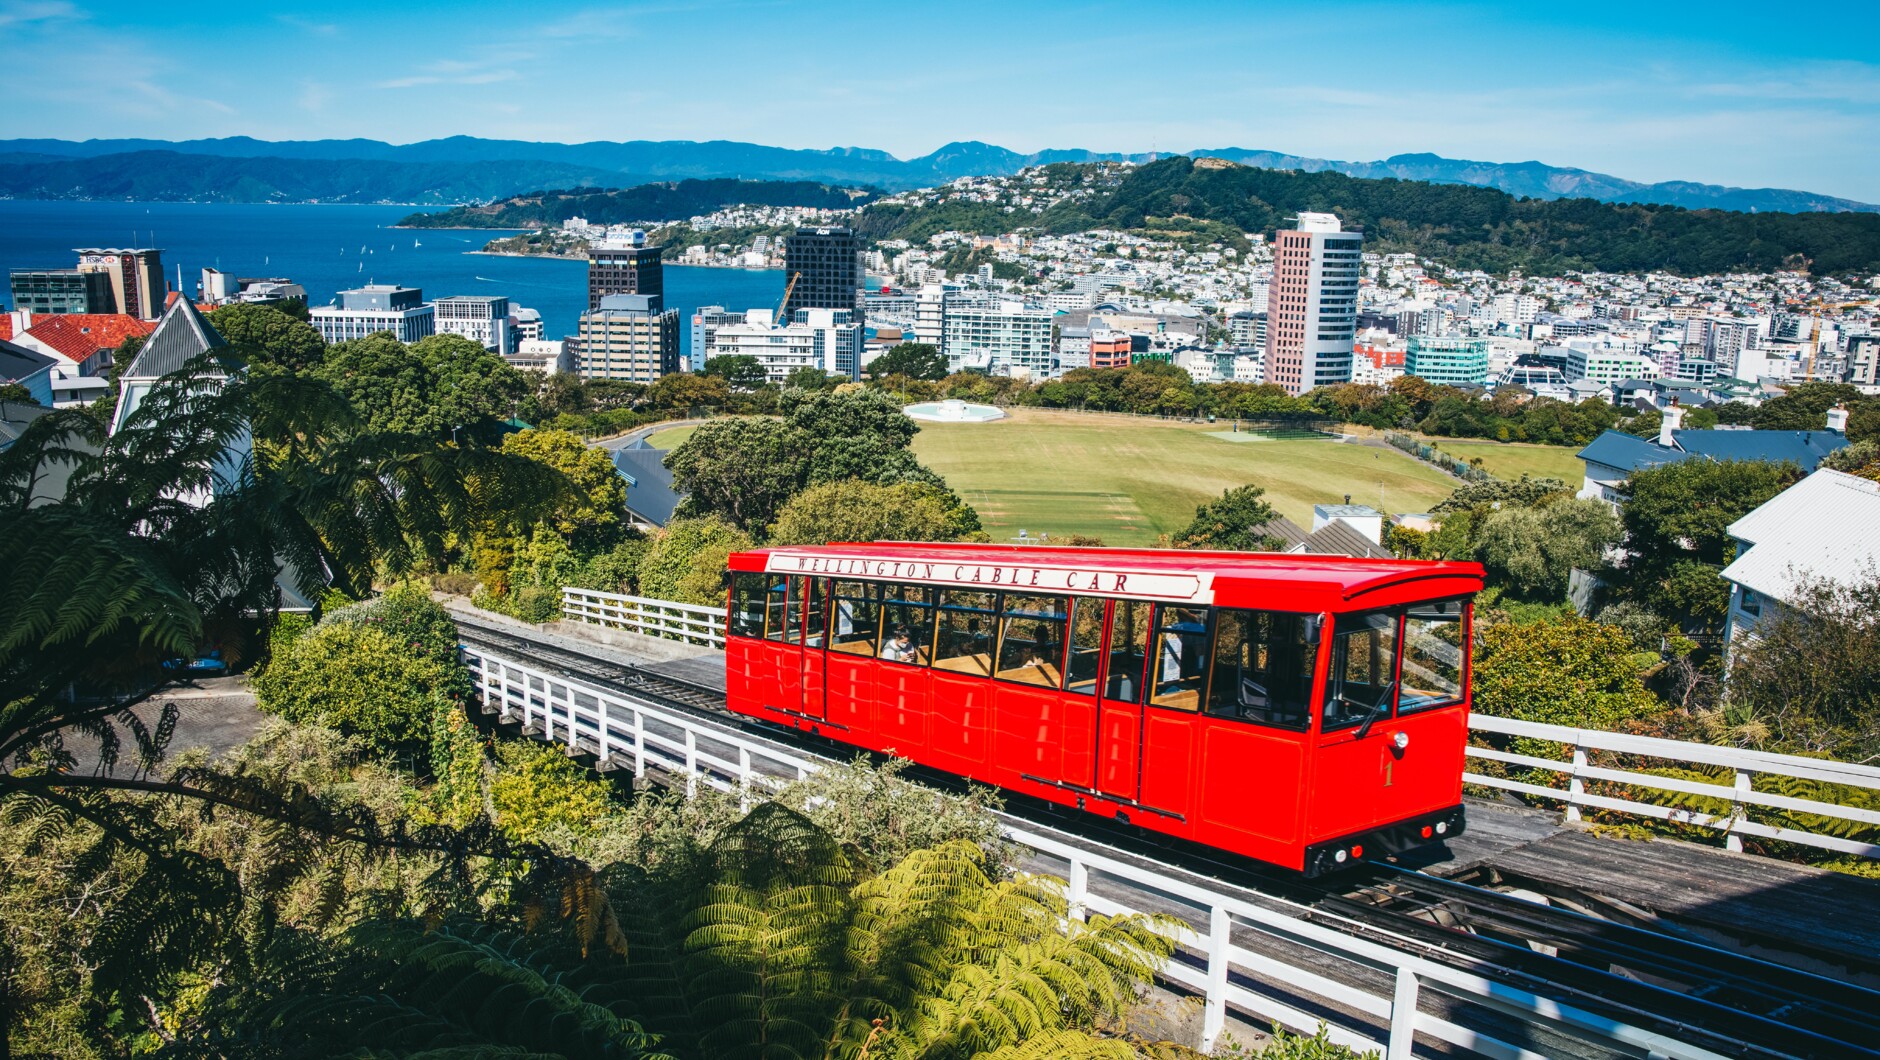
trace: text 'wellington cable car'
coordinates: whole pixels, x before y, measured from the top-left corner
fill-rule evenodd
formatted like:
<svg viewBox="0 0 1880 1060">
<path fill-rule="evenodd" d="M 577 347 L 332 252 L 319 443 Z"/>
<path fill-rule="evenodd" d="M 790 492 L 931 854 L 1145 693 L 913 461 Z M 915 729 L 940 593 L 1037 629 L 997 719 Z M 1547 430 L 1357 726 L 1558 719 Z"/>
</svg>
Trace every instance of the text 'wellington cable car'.
<svg viewBox="0 0 1880 1060">
<path fill-rule="evenodd" d="M 1371 854 L 1391 854 L 1462 830 L 1461 779 L 1468 735 L 1470 604 L 1484 577 L 1479 564 L 1280 554 L 911 543 L 878 543 L 759 549 L 733 554 L 726 653 L 729 709 L 1023 793 L 1314 874 Z"/>
</svg>

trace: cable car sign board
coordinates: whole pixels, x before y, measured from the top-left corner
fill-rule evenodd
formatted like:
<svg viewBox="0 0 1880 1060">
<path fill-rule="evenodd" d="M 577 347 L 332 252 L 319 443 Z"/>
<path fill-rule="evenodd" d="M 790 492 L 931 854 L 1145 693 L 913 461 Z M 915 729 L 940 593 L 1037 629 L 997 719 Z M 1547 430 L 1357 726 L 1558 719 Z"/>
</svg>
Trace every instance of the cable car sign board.
<svg viewBox="0 0 1880 1060">
<path fill-rule="evenodd" d="M 992 564 L 848 554 L 825 555 L 779 550 L 768 553 L 766 572 L 914 582 L 970 587 L 981 590 L 1017 590 L 1051 594 L 1064 593 L 1207 604 L 1213 602 L 1212 572 L 1172 572 L 1110 567 L 1082 567 L 1013 563 Z"/>
</svg>

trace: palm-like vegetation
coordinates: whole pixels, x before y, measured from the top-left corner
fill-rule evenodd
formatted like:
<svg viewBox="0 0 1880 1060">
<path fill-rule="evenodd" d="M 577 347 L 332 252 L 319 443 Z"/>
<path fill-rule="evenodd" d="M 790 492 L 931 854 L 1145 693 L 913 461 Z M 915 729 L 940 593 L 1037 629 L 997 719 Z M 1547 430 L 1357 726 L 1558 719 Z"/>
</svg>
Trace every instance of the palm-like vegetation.
<svg viewBox="0 0 1880 1060">
<path fill-rule="evenodd" d="M 1040 878 L 992 879 L 980 849 L 964 841 L 919 851 L 877 876 L 805 818 L 772 803 L 755 810 L 702 853 L 654 872 L 616 865 L 603 880 L 620 929 L 529 935 L 483 923 L 454 922 L 429 931 L 420 923 L 375 924 L 356 930 L 331 958 L 284 972 L 256 990 L 225 994 L 226 1026 L 240 1026 L 240 1045 L 282 1057 L 323 1056 L 368 1045 L 376 1056 L 498 1054 L 504 1048 L 544 1055 L 680 1056 L 759 1060 L 966 1060 L 970 1058 L 1127 1058 L 1135 1051 L 1120 1039 L 1099 1036 L 1136 1003 L 1136 990 L 1170 954 L 1172 944 L 1147 921 L 1132 918 L 1073 920 L 1056 885 Z"/>
<path fill-rule="evenodd" d="M 153 714 L 136 709 L 171 680 L 164 663 L 216 646 L 233 662 L 253 656 L 279 608 L 282 577 L 311 597 L 330 585 L 354 591 L 436 553 L 488 503 L 523 511 L 554 498 L 559 476 L 541 465 L 485 449 L 359 432 L 351 409 L 330 390 L 295 376 L 272 372 L 210 386 L 217 373 L 205 359 L 155 386 L 125 423 L 109 437 L 85 411 L 54 412 L 39 419 L 0 458 L 0 538 L 9 548 L 0 590 L 0 814 L 36 842 L 55 840 L 83 821 L 101 837 L 73 869 L 80 874 L 130 854 L 151 869 L 118 905 L 96 943 L 100 956 L 136 954 L 137 960 L 104 961 L 108 970 L 154 974 L 193 953 L 240 904 L 239 889 L 226 867 L 182 850 L 124 795 L 168 796 L 260 815 L 281 823 L 284 866 L 309 859 L 289 852 L 339 838 L 378 851 L 426 849 L 455 858 L 516 853 L 492 829 L 407 828 L 257 777 L 196 768 L 155 773 L 176 721 L 173 707 Z"/>
</svg>

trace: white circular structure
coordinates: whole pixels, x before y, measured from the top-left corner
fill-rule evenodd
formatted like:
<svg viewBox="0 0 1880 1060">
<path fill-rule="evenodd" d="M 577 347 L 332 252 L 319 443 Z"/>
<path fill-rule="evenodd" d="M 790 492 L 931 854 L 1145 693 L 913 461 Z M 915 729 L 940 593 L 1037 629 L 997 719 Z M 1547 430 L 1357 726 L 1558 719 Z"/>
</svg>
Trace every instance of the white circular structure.
<svg viewBox="0 0 1880 1060">
<path fill-rule="evenodd" d="M 947 399 L 937 402 L 924 402 L 905 406 L 903 412 L 918 421 L 953 423 L 970 423 L 994 421 L 1005 417 L 1003 410 L 987 405 L 966 402 L 958 399 Z"/>
</svg>

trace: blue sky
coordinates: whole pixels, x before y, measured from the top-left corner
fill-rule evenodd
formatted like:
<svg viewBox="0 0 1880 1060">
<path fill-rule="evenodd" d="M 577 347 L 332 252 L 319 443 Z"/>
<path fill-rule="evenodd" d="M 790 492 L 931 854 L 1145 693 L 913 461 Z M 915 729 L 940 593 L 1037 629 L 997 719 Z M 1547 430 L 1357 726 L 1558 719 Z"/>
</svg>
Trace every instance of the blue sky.
<svg viewBox="0 0 1880 1060">
<path fill-rule="evenodd" d="M 1805 189 L 1880 203 L 1880 14 L 1871 2 L 1652 4 L 1586 0 L 1573 4 L 1163 2 L 1139 3 L 830 3 L 699 0 L 584 6 L 418 0 L 309 6 L 0 0 L 1 137 L 365 137 L 401 142 L 458 134 L 541 140 L 735 139 L 793 147 L 865 146 L 915 156 L 951 140 L 977 139 L 1022 150 L 1062 147 L 1141 151 L 1235 146 L 1345 159 L 1374 159 L 1409 150 L 1496 161 L 1541 160 L 1650 181 L 1673 179 Z"/>
</svg>

